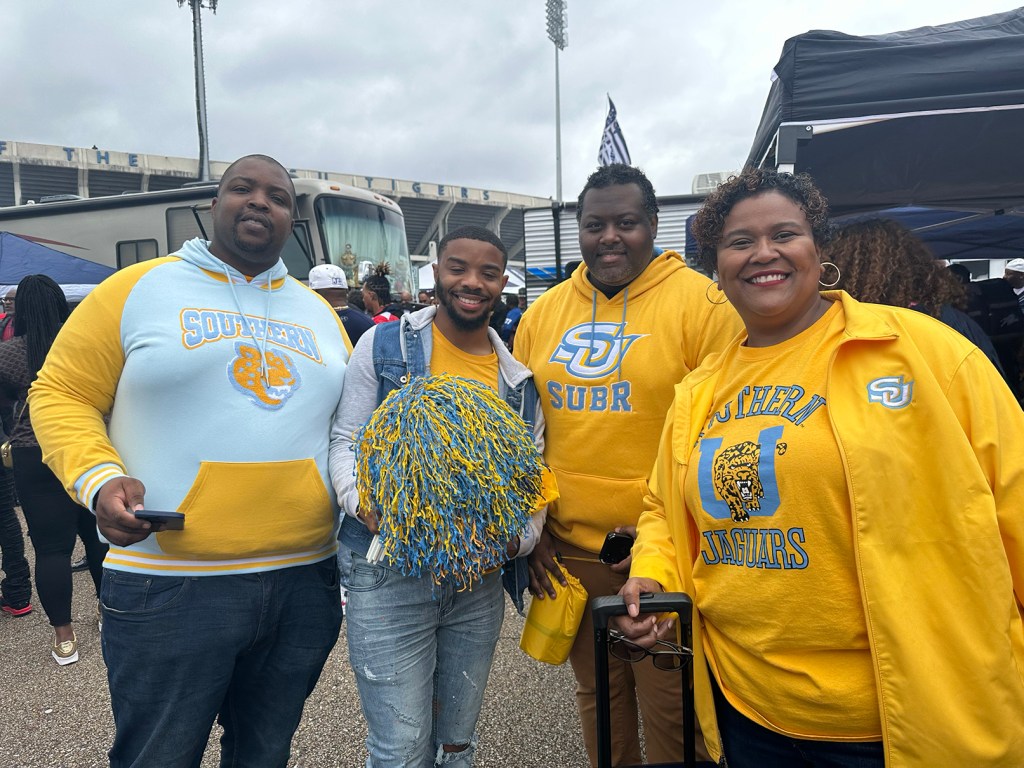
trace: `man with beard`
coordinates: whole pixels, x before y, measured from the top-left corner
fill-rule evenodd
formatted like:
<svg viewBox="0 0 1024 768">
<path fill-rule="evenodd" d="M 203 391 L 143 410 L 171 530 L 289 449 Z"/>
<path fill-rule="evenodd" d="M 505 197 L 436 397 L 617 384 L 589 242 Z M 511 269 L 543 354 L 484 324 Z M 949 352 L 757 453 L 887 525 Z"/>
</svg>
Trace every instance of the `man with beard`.
<svg viewBox="0 0 1024 768">
<path fill-rule="evenodd" d="M 116 729 L 110 765 L 199 765 L 215 718 L 223 726 L 222 765 L 286 766 L 303 707 L 338 636 L 342 614 L 336 566 L 337 509 L 328 471 L 329 432 L 337 409 L 351 346 L 333 309 L 287 273 L 280 254 L 293 226 L 295 190 L 287 171 L 273 158 L 252 154 L 227 168 L 213 201 L 213 240 L 191 239 L 175 254 L 124 268 L 95 288 L 65 324 L 30 391 L 29 407 L 43 457 L 71 495 L 95 513 L 98 527 L 110 544 L 102 581 L 103 647 Z M 143 510 L 182 512 L 183 527 L 143 516 Z"/>
<path fill-rule="evenodd" d="M 467 225 L 442 238 L 434 270 L 436 297 L 439 303 L 406 315 L 397 323 L 382 323 L 367 332 L 353 354 L 332 436 L 330 456 L 331 475 L 342 511 L 341 546 L 351 552 L 351 562 L 342 557 L 342 582 L 348 590 L 348 648 L 368 729 L 368 766 L 473 765 L 474 731 L 504 613 L 500 572 L 489 572 L 469 589 L 458 591 L 448 583 L 435 584 L 429 574 L 419 577 L 405 575 L 367 553 L 378 526 L 376 510 L 360 508 L 355 477 L 354 436 L 388 394 L 415 377 L 445 373 L 474 380 L 494 389 L 539 435 L 543 431 L 530 371 L 513 359 L 487 321 L 506 283 L 507 250 L 499 238 L 489 230 Z M 527 528 L 507 546 L 508 557 L 525 556 L 531 550 L 543 523 L 541 511 Z"/>
<path fill-rule="evenodd" d="M 514 356 L 535 371 L 547 425 L 545 460 L 557 478 L 560 497 L 549 509 L 546 527 L 530 558 L 531 590 L 537 600 L 555 596 L 550 579 L 563 581 L 557 559 L 582 582 L 591 598 L 615 594 L 629 576 L 630 556 L 617 563 L 598 557 L 608 533 L 633 535 L 675 385 L 708 355 L 722 349 L 743 328 L 737 315 L 706 277 L 688 268 L 679 253 L 655 250 L 659 206 L 651 183 L 639 168 L 613 163 L 592 173 L 578 199 L 579 245 L 584 262 L 570 277 L 541 296 L 523 315 L 515 338 Z M 653 764 L 679 760 L 682 753 L 681 677 L 654 667 L 649 658 L 634 664 L 609 658 L 612 715 L 612 764 L 641 763 L 637 705 L 642 713 L 647 760 Z M 577 702 L 591 764 L 596 764 L 596 708 L 592 618 L 588 607 L 569 657 L 577 680 Z"/>
</svg>

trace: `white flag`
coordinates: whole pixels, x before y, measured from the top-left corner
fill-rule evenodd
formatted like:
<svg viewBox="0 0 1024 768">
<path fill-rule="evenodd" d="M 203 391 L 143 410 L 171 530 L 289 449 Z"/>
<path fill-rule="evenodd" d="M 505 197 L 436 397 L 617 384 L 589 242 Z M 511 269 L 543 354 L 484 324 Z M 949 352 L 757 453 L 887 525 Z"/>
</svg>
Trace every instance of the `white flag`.
<svg viewBox="0 0 1024 768">
<path fill-rule="evenodd" d="M 609 110 L 604 129 L 599 155 L 599 165 L 604 166 L 616 163 L 631 164 L 629 152 L 616 116 L 616 109 L 609 95 Z"/>
</svg>

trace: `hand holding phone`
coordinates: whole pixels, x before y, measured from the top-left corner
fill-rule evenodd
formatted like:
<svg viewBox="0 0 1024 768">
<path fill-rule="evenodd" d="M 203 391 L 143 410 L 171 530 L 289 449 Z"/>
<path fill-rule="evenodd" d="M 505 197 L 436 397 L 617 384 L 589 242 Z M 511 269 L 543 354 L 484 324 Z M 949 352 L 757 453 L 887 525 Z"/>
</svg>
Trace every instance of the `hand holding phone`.
<svg viewBox="0 0 1024 768">
<path fill-rule="evenodd" d="M 607 535 L 599 555 L 599 561 L 605 564 L 613 565 L 621 562 L 629 556 L 634 542 L 634 537 L 626 533 L 611 531 Z"/>
<path fill-rule="evenodd" d="M 147 521 L 152 525 L 152 530 L 157 532 L 169 530 L 183 530 L 185 514 L 177 512 L 163 511 L 145 509 L 139 509 L 134 512 L 136 519 Z"/>
</svg>

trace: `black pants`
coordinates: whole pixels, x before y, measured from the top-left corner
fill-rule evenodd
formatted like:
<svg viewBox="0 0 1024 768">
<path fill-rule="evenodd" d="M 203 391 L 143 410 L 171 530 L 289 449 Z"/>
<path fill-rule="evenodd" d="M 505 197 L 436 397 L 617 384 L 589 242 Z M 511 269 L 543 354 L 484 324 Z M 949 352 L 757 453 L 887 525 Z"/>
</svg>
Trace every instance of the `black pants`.
<svg viewBox="0 0 1024 768">
<path fill-rule="evenodd" d="M 36 588 L 39 599 L 52 627 L 71 624 L 72 575 L 71 559 L 77 535 L 82 538 L 95 590 L 98 597 L 102 573 L 102 563 L 108 547 L 99 541 L 94 514 L 71 499 L 49 467 L 42 463 L 40 448 L 13 448 L 15 485 L 36 554 Z"/>
<path fill-rule="evenodd" d="M 25 557 L 25 546 L 21 525 L 14 510 L 15 500 L 13 475 L 10 470 L 0 467 L 0 552 L 2 552 L 2 568 L 5 576 L 0 585 L 0 590 L 4 603 L 14 608 L 23 608 L 31 600 L 31 586 L 29 565 Z"/>
</svg>

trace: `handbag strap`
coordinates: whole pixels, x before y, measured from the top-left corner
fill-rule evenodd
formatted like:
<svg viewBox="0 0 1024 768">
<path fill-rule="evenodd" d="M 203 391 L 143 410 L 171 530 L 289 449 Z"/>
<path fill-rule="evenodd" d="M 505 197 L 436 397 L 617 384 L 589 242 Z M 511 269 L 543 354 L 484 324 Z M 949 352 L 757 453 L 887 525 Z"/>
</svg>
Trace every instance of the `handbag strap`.
<svg viewBox="0 0 1024 768">
<path fill-rule="evenodd" d="M 12 435 L 16 430 L 20 424 L 27 408 L 27 400 L 23 401 L 19 401 L 22 405 L 21 409 L 17 413 L 15 417 L 15 421 L 11 431 Z"/>
</svg>

